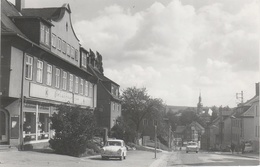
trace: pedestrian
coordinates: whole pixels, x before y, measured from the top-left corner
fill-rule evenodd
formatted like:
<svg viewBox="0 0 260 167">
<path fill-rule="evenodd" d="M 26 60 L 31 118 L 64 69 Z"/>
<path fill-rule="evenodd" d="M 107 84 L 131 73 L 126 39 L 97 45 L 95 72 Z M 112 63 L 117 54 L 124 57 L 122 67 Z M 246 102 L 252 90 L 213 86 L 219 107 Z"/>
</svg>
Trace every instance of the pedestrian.
<svg viewBox="0 0 260 167">
<path fill-rule="evenodd" d="M 231 145 L 231 151 L 233 155 L 233 153 L 235 148 L 235 144 L 233 142 Z"/>
<path fill-rule="evenodd" d="M 245 142 L 243 140 L 241 148 L 242 150 L 242 154 L 244 154 L 245 148 Z"/>
</svg>

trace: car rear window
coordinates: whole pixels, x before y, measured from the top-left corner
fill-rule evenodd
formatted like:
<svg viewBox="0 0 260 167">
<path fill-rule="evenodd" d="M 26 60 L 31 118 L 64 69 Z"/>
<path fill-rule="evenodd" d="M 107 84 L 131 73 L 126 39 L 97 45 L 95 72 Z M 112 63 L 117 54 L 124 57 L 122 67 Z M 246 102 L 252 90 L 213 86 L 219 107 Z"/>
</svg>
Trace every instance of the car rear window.
<svg viewBox="0 0 260 167">
<path fill-rule="evenodd" d="M 117 141 L 107 141 L 106 146 L 121 146 L 121 142 Z"/>
</svg>

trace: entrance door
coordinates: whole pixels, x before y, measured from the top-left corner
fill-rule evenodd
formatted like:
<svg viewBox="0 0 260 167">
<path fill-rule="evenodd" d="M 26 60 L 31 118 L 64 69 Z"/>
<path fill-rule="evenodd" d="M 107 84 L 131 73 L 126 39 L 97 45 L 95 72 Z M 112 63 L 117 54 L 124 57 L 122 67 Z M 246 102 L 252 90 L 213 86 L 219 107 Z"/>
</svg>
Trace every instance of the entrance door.
<svg viewBox="0 0 260 167">
<path fill-rule="evenodd" d="M 7 144 L 8 142 L 8 115 L 6 111 L 0 110 L 0 144 Z"/>
</svg>

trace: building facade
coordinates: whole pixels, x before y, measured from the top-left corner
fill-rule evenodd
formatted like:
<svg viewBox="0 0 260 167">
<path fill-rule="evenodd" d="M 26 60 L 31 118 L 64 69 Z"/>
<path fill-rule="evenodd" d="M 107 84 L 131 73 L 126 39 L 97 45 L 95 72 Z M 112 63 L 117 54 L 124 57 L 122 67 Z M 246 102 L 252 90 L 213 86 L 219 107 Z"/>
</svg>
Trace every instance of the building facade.
<svg viewBox="0 0 260 167">
<path fill-rule="evenodd" d="M 2 16 L 1 21 L 1 54 L 2 58 L 1 65 L 1 85 L 0 89 L 1 95 L 1 111 L 0 115 L 1 125 L 0 144 L 20 147 L 28 145 L 36 146 L 47 144 L 52 135 L 49 118 L 56 110 L 56 105 L 65 104 L 73 106 L 79 106 L 83 108 L 95 108 L 97 104 L 97 85 L 96 81 L 91 73 L 81 67 L 80 50 L 80 43 L 73 29 L 71 21 L 71 11 L 68 3 L 58 8 L 49 8 L 27 9 L 22 8 L 24 1 L 17 0 L 16 6 L 5 0 L 1 0 L 1 12 Z"/>
</svg>

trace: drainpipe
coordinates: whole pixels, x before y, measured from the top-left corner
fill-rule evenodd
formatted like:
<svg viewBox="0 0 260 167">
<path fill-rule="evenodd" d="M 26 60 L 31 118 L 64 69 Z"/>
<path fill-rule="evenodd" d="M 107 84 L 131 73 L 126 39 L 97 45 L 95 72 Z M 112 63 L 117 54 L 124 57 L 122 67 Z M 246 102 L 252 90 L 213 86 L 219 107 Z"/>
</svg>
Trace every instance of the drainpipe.
<svg viewBox="0 0 260 167">
<path fill-rule="evenodd" d="M 25 150 L 24 149 L 23 131 L 23 116 L 24 100 L 24 74 L 25 70 L 24 72 L 25 66 L 25 55 L 28 50 L 34 46 L 35 45 L 31 44 L 32 45 L 23 51 L 23 55 L 22 60 L 23 58 L 22 65 L 22 73 L 21 88 L 21 95 L 20 100 L 21 98 L 20 109 L 20 125 L 19 138 L 20 144 L 18 149 L 21 151 Z"/>
</svg>

